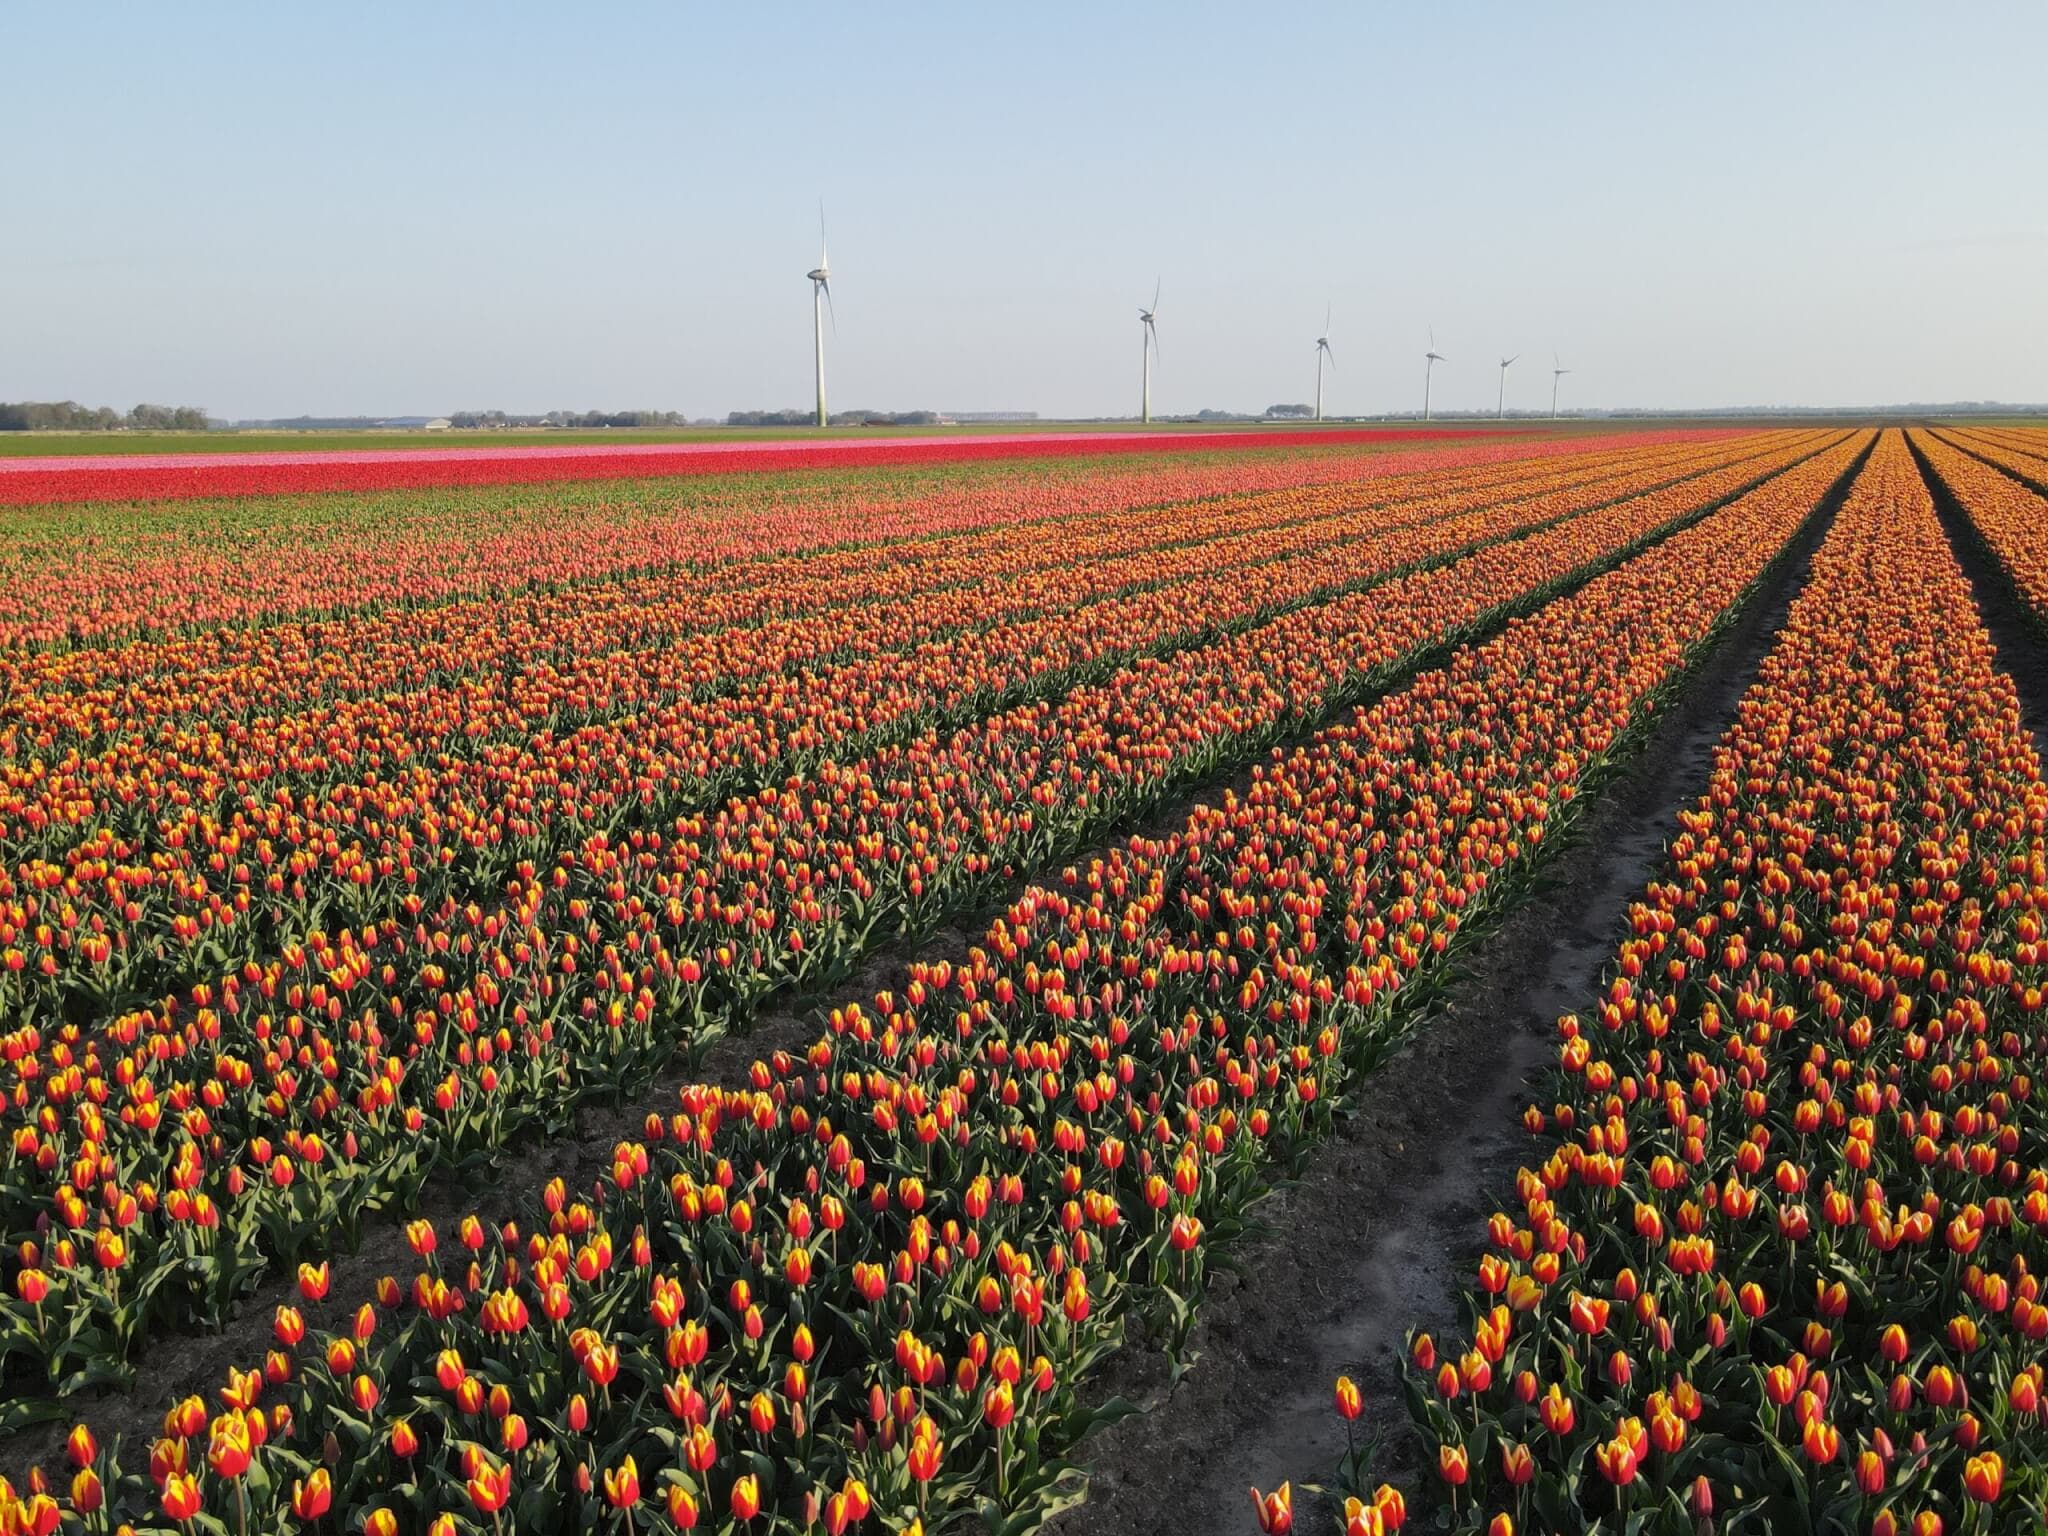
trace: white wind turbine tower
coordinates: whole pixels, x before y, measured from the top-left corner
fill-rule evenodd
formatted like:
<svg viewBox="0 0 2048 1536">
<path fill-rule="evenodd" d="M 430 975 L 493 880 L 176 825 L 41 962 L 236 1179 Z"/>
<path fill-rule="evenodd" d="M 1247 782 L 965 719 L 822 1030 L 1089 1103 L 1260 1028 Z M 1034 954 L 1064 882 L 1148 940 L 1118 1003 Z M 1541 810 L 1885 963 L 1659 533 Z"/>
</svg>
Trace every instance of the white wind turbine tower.
<svg viewBox="0 0 2048 1536">
<path fill-rule="evenodd" d="M 1323 367 L 1326 356 L 1330 366 L 1334 370 L 1334 354 L 1328 334 L 1330 326 L 1331 310 L 1327 304 L 1324 332 L 1315 343 L 1317 362 L 1315 408 L 1315 420 L 1319 422 L 1323 420 Z"/>
<path fill-rule="evenodd" d="M 1150 308 L 1141 307 L 1138 312 L 1141 323 L 1143 350 L 1143 368 L 1142 423 L 1149 424 L 1151 420 L 1150 389 L 1153 358 L 1158 349 L 1156 326 L 1156 311 L 1159 304 L 1160 282 L 1156 278 L 1154 299 Z"/>
<path fill-rule="evenodd" d="M 1560 378 L 1572 371 L 1562 368 L 1559 364 L 1559 357 L 1554 351 L 1553 384 L 1553 396 L 1551 417 L 1554 421 L 1558 416 L 1558 386 Z"/>
<path fill-rule="evenodd" d="M 1501 359 L 1500 364 L 1500 378 L 1499 391 L 1497 397 L 1497 420 L 1504 420 L 1504 387 L 1506 370 L 1514 361 L 1518 360 L 1519 354 Z"/>
<path fill-rule="evenodd" d="M 1426 354 L 1424 422 L 1430 421 L 1430 393 L 1434 362 L 1448 360 L 1434 350 L 1433 326 L 1429 331 L 1429 349 Z"/>
<path fill-rule="evenodd" d="M 821 203 L 820 213 L 821 256 L 817 267 L 806 274 L 814 286 L 814 334 L 815 340 L 817 425 L 823 429 L 828 423 L 825 377 L 825 317 L 827 308 L 831 306 L 829 265 L 824 216 Z M 833 328 L 836 335 L 836 308 L 832 308 Z"/>
</svg>

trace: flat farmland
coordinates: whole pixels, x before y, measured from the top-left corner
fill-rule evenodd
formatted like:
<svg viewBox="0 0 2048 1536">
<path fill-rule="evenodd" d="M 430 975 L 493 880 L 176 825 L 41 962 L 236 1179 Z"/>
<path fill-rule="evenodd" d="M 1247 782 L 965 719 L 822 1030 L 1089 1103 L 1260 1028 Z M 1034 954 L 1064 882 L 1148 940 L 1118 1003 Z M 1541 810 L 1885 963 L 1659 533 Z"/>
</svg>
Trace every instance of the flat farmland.
<svg viewBox="0 0 2048 1536">
<path fill-rule="evenodd" d="M 168 455 L 0 462 L 0 1227 L 0 1531 L 1021 1530 L 1285 1530 L 1310 1508 L 1334 1530 L 2031 1529 L 2041 1507 L 2048 1149 L 2033 1099 L 2047 982 L 2048 432 L 1795 425 L 1766 430 L 1125 433 Z"/>
</svg>

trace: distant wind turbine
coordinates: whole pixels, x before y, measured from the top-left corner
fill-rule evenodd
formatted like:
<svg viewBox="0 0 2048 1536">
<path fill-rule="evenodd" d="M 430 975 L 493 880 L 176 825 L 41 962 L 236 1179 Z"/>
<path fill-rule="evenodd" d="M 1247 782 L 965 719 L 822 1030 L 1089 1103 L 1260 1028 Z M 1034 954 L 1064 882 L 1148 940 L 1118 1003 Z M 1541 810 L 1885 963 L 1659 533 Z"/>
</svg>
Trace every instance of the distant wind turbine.
<svg viewBox="0 0 2048 1536">
<path fill-rule="evenodd" d="M 1138 313 L 1141 321 L 1143 352 L 1143 374 L 1142 423 L 1149 424 L 1151 420 L 1150 387 L 1153 358 L 1158 349 L 1156 326 L 1156 311 L 1159 305 L 1160 283 L 1156 278 L 1154 300 L 1149 308 L 1141 307 Z"/>
<path fill-rule="evenodd" d="M 815 337 L 817 425 L 821 428 L 828 426 L 828 417 L 825 378 L 825 317 L 827 308 L 832 306 L 829 285 L 830 274 L 824 215 L 821 202 L 820 214 L 821 256 L 817 267 L 807 274 L 814 287 L 814 333 Z M 836 336 L 836 308 L 832 308 L 833 328 Z"/>
<path fill-rule="evenodd" d="M 1425 400 L 1423 419 L 1426 423 L 1430 418 L 1430 394 L 1434 362 L 1448 360 L 1442 355 L 1437 353 L 1434 348 L 1433 327 L 1429 330 L 1429 349 L 1426 353 Z"/>
<path fill-rule="evenodd" d="M 1518 358 L 1519 354 L 1501 359 L 1500 364 L 1500 381 L 1497 399 L 1497 420 L 1504 419 L 1504 390 L 1506 369 Z"/>
<path fill-rule="evenodd" d="M 1334 371 L 1334 354 L 1329 337 L 1331 310 L 1326 304 L 1326 317 L 1322 335 L 1315 342 L 1317 365 L 1315 407 L 1315 420 L 1319 422 L 1323 419 L 1323 367 L 1326 356 L 1330 366 Z"/>
<path fill-rule="evenodd" d="M 1558 355 L 1554 352 L 1553 383 L 1553 396 L 1551 416 L 1553 420 L 1557 419 L 1558 413 L 1558 384 L 1561 377 L 1572 371 L 1565 369 L 1558 365 L 1559 361 Z"/>
</svg>

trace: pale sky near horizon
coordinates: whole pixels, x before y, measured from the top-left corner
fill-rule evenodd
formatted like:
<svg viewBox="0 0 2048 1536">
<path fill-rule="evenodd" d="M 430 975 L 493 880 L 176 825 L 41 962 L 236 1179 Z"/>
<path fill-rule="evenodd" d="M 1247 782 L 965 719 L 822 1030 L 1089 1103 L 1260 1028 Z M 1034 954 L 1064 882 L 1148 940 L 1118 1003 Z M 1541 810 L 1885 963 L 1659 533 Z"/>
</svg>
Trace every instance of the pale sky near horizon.
<svg viewBox="0 0 2048 1536">
<path fill-rule="evenodd" d="M 1433 324 L 1438 409 L 1493 408 L 1499 357 L 1514 352 L 1509 405 L 1547 407 L 1553 347 L 1563 355 L 1567 406 L 1847 405 L 1978 399 L 2048 402 L 2047 6 L 1272 6 L 232 5 L 7 6 L 0 30 L 0 102 L 17 148 L 0 169 L 0 398 L 198 404 L 229 417 L 651 407 L 703 415 L 812 401 L 810 286 L 821 196 L 830 222 L 838 332 L 826 341 L 833 406 L 1127 415 L 1138 405 L 1140 305 L 1162 281 L 1156 410 L 1259 409 L 1313 395 L 1313 341 L 1332 306 L 1331 413 L 1416 409 Z"/>
</svg>

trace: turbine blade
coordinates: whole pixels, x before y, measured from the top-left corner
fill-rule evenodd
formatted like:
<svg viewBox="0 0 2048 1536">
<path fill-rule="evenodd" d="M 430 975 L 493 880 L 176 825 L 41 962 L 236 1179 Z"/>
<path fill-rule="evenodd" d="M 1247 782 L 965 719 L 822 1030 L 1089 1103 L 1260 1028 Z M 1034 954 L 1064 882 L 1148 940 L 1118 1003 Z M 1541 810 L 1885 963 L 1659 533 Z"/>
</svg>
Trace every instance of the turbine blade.
<svg viewBox="0 0 2048 1536">
<path fill-rule="evenodd" d="M 1155 277 L 1155 294 L 1153 303 L 1151 307 L 1155 314 L 1158 306 L 1161 288 L 1161 278 Z"/>
<path fill-rule="evenodd" d="M 828 279 L 820 283 L 825 296 L 828 312 L 830 316 L 833 333 L 836 339 L 836 307 L 833 301 Z"/>
<path fill-rule="evenodd" d="M 1328 356 L 1331 367 L 1334 372 L 1335 367 L 1334 349 L 1325 341 L 1323 349 Z"/>
</svg>

